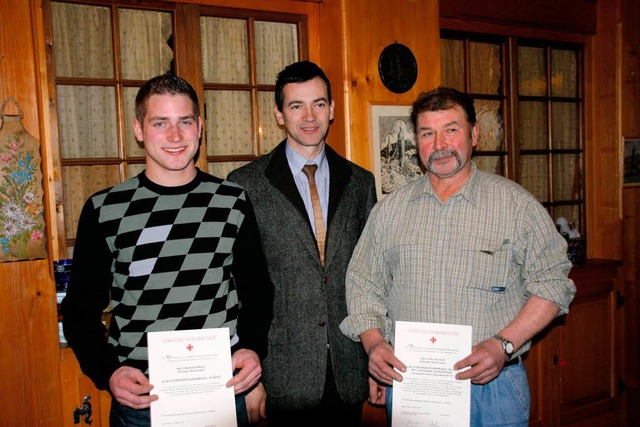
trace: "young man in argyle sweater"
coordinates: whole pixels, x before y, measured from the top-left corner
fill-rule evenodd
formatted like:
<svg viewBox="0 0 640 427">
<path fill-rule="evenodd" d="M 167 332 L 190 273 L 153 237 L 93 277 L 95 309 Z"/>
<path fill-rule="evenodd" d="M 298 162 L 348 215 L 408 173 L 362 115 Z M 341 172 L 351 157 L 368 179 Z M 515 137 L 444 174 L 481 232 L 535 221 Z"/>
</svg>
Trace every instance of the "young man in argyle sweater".
<svg viewBox="0 0 640 427">
<path fill-rule="evenodd" d="M 234 376 L 226 385 L 235 389 L 239 426 L 258 418 L 260 409 L 249 403 L 263 401 L 262 388 L 254 388 L 261 376 L 261 359 L 266 356 L 267 335 L 272 316 L 273 290 L 269 277 L 252 206 L 240 186 L 202 172 L 195 165 L 203 123 L 196 93 L 186 80 L 167 74 L 148 80 L 136 96 L 135 137 L 144 144 L 146 155 L 146 170 L 137 176 L 123 183 L 96 193 L 85 204 L 78 225 L 71 278 L 63 305 L 64 333 L 84 372 L 99 389 L 108 389 L 112 396 L 111 426 L 150 425 L 149 404 L 158 399 L 148 379 L 147 332 L 227 327 L 230 331 Z M 101 318 L 102 312 L 110 303 L 113 309 L 107 341 Z M 249 391 L 248 412 L 243 396 Z"/>
</svg>

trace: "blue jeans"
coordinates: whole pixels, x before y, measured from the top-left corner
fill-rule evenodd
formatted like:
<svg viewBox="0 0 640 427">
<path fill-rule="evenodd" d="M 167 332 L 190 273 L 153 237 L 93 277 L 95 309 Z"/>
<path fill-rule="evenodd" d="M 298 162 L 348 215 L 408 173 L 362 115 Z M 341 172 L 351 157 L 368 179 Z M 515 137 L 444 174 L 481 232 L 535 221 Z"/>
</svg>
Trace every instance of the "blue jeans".
<svg viewBox="0 0 640 427">
<path fill-rule="evenodd" d="M 497 378 L 484 385 L 471 384 L 471 409 L 470 426 L 475 427 L 507 427 L 527 427 L 529 422 L 530 394 L 526 373 L 523 363 L 505 367 Z M 389 427 L 391 427 L 391 421 L 393 394 L 393 387 L 386 387 L 386 410 Z"/>
<path fill-rule="evenodd" d="M 110 427 L 150 427 L 150 409 L 137 410 L 124 406 L 117 402 L 115 398 L 112 398 L 112 402 L 110 414 Z M 235 395 L 236 411 L 236 415 L 238 427 L 249 427 L 247 410 L 245 400 L 245 394 Z"/>
</svg>

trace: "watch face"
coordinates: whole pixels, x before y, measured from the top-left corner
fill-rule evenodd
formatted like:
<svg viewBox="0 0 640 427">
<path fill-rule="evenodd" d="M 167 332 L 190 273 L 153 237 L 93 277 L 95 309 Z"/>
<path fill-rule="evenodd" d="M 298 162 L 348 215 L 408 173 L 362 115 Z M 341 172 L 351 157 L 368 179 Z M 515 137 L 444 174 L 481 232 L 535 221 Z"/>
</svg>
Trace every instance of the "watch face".
<svg viewBox="0 0 640 427">
<path fill-rule="evenodd" d="M 406 92 L 412 88 L 416 81 L 418 72 L 416 59 L 410 49 L 406 46 L 398 43 L 394 43 L 385 47 L 380 55 L 378 66 L 381 79 L 384 85 L 390 90 L 395 93 L 402 93 Z"/>
<path fill-rule="evenodd" d="M 514 345 L 510 342 L 506 342 L 508 343 L 505 343 L 505 351 L 510 354 L 513 353 L 514 349 Z"/>
</svg>

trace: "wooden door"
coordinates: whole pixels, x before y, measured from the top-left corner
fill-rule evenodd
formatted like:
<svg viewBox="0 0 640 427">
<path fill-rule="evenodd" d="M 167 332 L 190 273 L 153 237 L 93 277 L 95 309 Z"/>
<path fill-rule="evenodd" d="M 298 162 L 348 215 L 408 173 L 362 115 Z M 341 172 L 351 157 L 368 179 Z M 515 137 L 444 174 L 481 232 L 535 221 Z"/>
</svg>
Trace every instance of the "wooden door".
<svg viewBox="0 0 640 427">
<path fill-rule="evenodd" d="M 617 263 L 604 261 L 592 261 L 583 267 L 575 268 L 571 275 L 576 284 L 578 291 L 563 325 L 558 328 L 559 342 L 558 352 L 553 361 L 559 368 L 558 387 L 559 393 L 560 425 L 622 425 L 621 411 L 618 385 L 621 380 L 619 365 L 622 359 L 622 354 L 616 332 L 617 326 L 624 324 L 621 314 L 619 292 L 621 284 L 617 272 Z"/>
<path fill-rule="evenodd" d="M 108 392 L 98 390 L 90 379 L 81 372 L 79 365 L 71 349 L 65 347 L 61 352 L 60 368 L 61 388 L 62 412 L 62 427 L 85 426 L 90 424 L 93 427 L 109 427 L 109 414 L 111 402 L 111 398 Z M 91 410 L 91 415 L 87 418 L 87 414 L 85 409 L 88 405 L 83 405 L 83 400 L 89 396 L 88 400 Z"/>
<path fill-rule="evenodd" d="M 577 293 L 568 315 L 556 319 L 550 327 L 537 337 L 532 348 L 526 356 L 526 364 L 532 398 L 530 426 L 600 426 L 623 425 L 623 413 L 618 389 L 621 357 L 620 334 L 616 333 L 616 325 L 623 324 L 618 295 L 620 280 L 617 275 L 618 261 L 589 260 L 584 266 L 574 268 L 570 275 L 577 287 Z"/>
</svg>

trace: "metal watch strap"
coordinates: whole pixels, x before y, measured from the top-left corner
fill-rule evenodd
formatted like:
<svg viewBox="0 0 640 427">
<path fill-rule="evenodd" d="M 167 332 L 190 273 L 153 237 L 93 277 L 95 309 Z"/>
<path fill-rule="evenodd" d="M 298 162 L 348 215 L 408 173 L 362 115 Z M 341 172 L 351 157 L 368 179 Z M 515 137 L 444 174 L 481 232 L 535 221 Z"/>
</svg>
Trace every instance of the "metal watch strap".
<svg viewBox="0 0 640 427">
<path fill-rule="evenodd" d="M 515 347 L 511 341 L 504 337 L 499 334 L 497 334 L 492 337 L 494 338 L 501 342 L 503 350 L 508 361 L 511 357 L 515 352 Z M 510 353 L 507 349 L 508 345 L 510 345 L 512 349 Z"/>
</svg>

